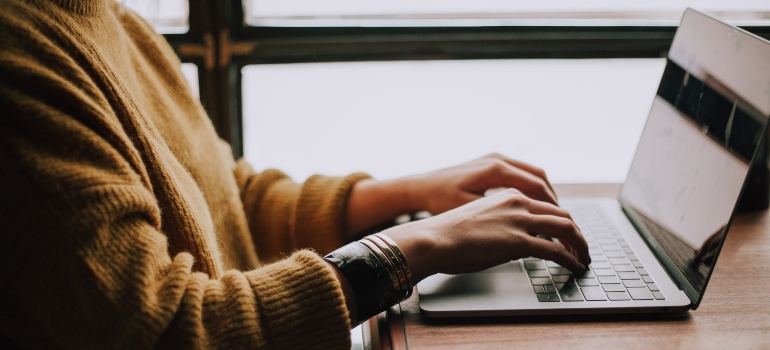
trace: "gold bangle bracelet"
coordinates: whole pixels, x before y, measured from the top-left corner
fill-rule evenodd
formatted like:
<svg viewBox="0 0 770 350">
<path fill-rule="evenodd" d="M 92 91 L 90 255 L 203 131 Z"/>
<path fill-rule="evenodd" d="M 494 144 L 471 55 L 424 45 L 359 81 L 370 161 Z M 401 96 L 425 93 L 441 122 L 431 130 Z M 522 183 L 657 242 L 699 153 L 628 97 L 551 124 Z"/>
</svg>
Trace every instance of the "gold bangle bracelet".
<svg viewBox="0 0 770 350">
<path fill-rule="evenodd" d="M 405 275 L 407 276 L 408 285 L 408 289 L 411 291 L 414 286 L 414 282 L 413 275 L 410 268 L 406 258 L 402 251 L 392 239 L 386 235 L 381 233 L 377 233 L 373 235 L 389 244 L 401 262 L 404 268 Z"/>
<path fill-rule="evenodd" d="M 363 239 L 357 241 L 363 244 L 380 260 L 381 264 L 385 269 L 390 277 L 394 290 L 400 290 L 400 282 L 398 281 L 398 277 L 394 267 L 389 262 L 387 258 L 375 244 L 370 241 Z"/>
<path fill-rule="evenodd" d="M 395 254 L 390 246 L 385 242 L 375 236 L 372 235 L 362 238 L 375 244 L 386 256 L 391 264 L 395 268 L 399 282 L 399 289 L 406 292 L 409 289 L 407 279 L 401 263 L 398 258 Z"/>
</svg>

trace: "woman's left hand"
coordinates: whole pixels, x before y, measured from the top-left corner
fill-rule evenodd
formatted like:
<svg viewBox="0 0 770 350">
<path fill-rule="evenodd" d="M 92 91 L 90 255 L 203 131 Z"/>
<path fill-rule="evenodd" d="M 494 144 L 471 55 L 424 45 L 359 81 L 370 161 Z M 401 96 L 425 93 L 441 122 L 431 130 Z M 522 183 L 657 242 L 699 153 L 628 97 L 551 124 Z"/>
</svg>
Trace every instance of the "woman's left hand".
<svg viewBox="0 0 770 350">
<path fill-rule="evenodd" d="M 469 162 L 424 174 L 384 181 L 364 180 L 355 185 L 349 198 L 347 216 L 347 233 L 350 239 L 355 239 L 362 232 L 378 224 L 394 218 L 398 215 L 423 210 L 436 215 L 463 205 L 484 196 L 486 191 L 497 188 L 515 188 L 525 195 L 533 199 L 557 205 L 557 198 L 543 170 L 528 164 L 494 153 Z"/>
<path fill-rule="evenodd" d="M 494 153 L 475 160 L 455 166 L 408 178 L 412 181 L 413 200 L 421 204 L 421 210 L 425 210 L 435 215 L 455 208 L 477 199 L 483 197 L 488 190 L 498 188 L 514 188 L 530 198 L 557 205 L 557 197 L 547 178 L 543 169 Z"/>
</svg>

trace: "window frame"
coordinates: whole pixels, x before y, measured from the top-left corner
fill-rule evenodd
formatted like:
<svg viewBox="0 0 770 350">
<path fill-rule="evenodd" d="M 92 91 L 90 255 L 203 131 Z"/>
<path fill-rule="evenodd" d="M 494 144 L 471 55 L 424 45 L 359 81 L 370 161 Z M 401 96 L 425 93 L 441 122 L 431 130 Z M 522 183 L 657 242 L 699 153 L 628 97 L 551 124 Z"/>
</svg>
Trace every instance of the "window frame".
<svg viewBox="0 0 770 350">
<path fill-rule="evenodd" d="M 247 65 L 260 64 L 417 60 L 512 59 L 664 58 L 671 44 L 676 29 L 675 25 L 599 25 L 595 24 L 548 26 L 541 25 L 463 26 L 461 20 L 456 21 L 457 25 L 429 26 L 314 26 L 310 27 L 286 26 L 251 26 L 246 23 L 244 2 L 239 0 L 190 0 L 190 29 L 187 33 L 165 35 L 183 62 L 195 63 L 199 68 L 201 100 L 221 138 L 231 143 L 235 157 L 243 156 L 242 68 Z M 770 26 L 744 26 L 743 29 L 770 40 Z"/>
</svg>

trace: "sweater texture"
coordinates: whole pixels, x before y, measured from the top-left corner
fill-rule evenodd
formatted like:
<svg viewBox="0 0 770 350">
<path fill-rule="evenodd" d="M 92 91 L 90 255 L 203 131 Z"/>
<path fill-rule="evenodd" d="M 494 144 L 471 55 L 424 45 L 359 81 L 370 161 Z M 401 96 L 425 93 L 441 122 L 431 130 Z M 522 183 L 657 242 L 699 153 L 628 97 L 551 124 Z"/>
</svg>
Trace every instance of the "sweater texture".
<svg viewBox="0 0 770 350">
<path fill-rule="evenodd" d="M 169 46 L 145 21 L 119 4 L 108 0 L 0 1 L 0 263 L 0 333 L 26 348 L 106 349 L 111 348 L 215 348 L 350 349 L 349 320 L 340 286 L 329 266 L 316 253 L 326 253 L 343 244 L 346 201 L 353 183 L 367 176 L 358 174 L 338 178 L 315 176 L 299 185 L 275 169 L 257 173 L 243 161 L 235 161 L 228 145 L 219 139 L 199 102 L 192 96 L 179 68 L 181 64 Z"/>
</svg>

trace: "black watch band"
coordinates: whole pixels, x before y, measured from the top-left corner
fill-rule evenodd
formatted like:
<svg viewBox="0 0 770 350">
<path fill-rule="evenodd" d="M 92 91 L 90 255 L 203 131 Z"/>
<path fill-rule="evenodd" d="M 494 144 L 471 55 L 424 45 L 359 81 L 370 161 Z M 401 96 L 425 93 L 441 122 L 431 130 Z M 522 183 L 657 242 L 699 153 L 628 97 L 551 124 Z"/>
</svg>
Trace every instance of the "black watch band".
<svg viewBox="0 0 770 350">
<path fill-rule="evenodd" d="M 394 287 L 391 277 L 385 266 L 368 247 L 357 241 L 346 245 L 325 256 L 324 259 L 336 265 L 342 275 L 346 278 L 354 293 L 357 310 L 357 319 L 359 324 L 376 315 L 403 300 L 405 296 L 404 292 Z"/>
</svg>

